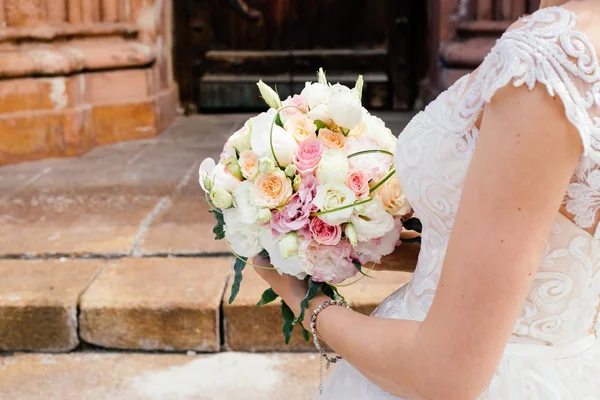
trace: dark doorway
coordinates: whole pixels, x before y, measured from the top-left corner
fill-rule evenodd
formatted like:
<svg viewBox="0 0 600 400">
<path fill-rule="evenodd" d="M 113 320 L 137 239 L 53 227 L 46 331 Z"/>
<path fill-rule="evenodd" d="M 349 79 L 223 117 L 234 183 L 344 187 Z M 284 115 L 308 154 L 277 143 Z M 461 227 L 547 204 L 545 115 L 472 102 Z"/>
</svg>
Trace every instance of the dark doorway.
<svg viewBox="0 0 600 400">
<path fill-rule="evenodd" d="M 418 95 L 419 81 L 426 74 L 427 2 L 419 0 L 175 0 L 175 69 L 181 89 L 181 100 L 188 110 L 210 112 L 264 109 L 255 84 L 259 78 L 276 87 L 282 98 L 300 92 L 306 80 L 315 80 L 316 71 L 320 66 L 326 70 L 330 81 L 353 85 L 358 74 L 364 74 L 366 83 L 363 103 L 370 109 L 412 109 Z"/>
</svg>

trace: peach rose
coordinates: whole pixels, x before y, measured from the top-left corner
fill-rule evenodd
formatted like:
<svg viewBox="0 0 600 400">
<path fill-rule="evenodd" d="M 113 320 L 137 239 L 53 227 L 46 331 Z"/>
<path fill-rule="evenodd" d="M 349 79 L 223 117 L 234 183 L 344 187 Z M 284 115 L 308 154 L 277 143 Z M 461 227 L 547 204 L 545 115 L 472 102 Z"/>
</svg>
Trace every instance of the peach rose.
<svg viewBox="0 0 600 400">
<path fill-rule="evenodd" d="M 326 148 L 333 149 L 337 149 L 341 150 L 345 148 L 346 143 L 346 139 L 342 133 L 333 131 L 329 129 L 324 128 L 319 131 L 318 138 L 323 144 Z"/>
<path fill-rule="evenodd" d="M 376 191 L 381 199 L 384 206 L 390 214 L 396 217 L 402 217 L 409 213 L 412 209 L 404 193 L 399 180 L 395 174 L 380 188 Z"/>
<path fill-rule="evenodd" d="M 296 141 L 296 142 L 300 143 L 309 139 L 316 139 L 316 134 L 317 128 L 313 121 L 309 119 L 306 115 L 302 114 L 298 114 L 292 116 L 285 122 L 284 127 L 288 132 L 290 132 Z"/>
<path fill-rule="evenodd" d="M 257 156 L 254 152 L 250 151 L 245 151 L 240 154 L 238 162 L 240 166 L 241 172 L 244 178 L 249 180 L 253 180 L 257 176 L 259 169 L 259 161 Z"/>
<path fill-rule="evenodd" d="M 259 175 L 256 179 L 254 183 L 256 190 L 256 204 L 260 207 L 266 207 L 272 209 L 285 206 L 289 201 L 293 193 L 292 185 L 290 180 L 282 170 L 278 169 L 271 173 L 264 175 Z"/>
</svg>

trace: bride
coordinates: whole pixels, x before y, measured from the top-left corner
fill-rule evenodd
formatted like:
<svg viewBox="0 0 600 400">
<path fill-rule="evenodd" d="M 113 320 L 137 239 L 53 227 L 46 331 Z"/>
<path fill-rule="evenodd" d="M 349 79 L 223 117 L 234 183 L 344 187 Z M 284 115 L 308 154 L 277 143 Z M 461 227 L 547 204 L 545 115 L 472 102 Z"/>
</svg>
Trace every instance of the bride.
<svg viewBox="0 0 600 400">
<path fill-rule="evenodd" d="M 476 72 L 464 77 L 414 118 L 398 138 L 396 167 L 400 181 L 423 226 L 421 250 L 412 282 L 392 295 L 369 317 L 341 307 L 330 306 L 318 314 L 316 333 L 345 359 L 326 377 L 322 399 L 398 399 L 583 400 L 600 399 L 600 341 L 596 340 L 600 294 L 600 168 L 600 68 L 595 48 L 600 48 L 600 0 L 568 1 L 542 0 L 542 8 L 532 15 L 521 18 L 501 38 Z M 303 281 L 261 269 L 256 270 L 289 305 L 298 305 L 307 292 Z M 310 303 L 311 312 L 328 299 L 321 294 Z"/>
</svg>

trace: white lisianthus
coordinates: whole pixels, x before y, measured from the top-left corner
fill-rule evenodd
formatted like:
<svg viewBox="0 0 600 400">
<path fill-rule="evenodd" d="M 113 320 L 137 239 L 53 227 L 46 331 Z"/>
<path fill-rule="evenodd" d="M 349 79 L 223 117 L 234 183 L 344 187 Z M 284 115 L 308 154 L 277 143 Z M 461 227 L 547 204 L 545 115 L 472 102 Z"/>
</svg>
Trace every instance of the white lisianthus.
<svg viewBox="0 0 600 400">
<path fill-rule="evenodd" d="M 246 224 L 241 221 L 241 216 L 239 212 L 236 208 L 230 208 L 222 211 L 225 224 L 225 237 L 232 247 L 233 251 L 239 255 L 248 258 L 253 257 L 262 251 L 259 238 L 260 236 L 261 229 L 258 224 Z"/>
<path fill-rule="evenodd" d="M 258 221 L 265 224 L 269 222 L 272 216 L 271 210 L 267 208 L 261 208 L 258 213 Z"/>
<path fill-rule="evenodd" d="M 394 228 L 394 219 L 386 210 L 380 198 L 376 197 L 371 201 L 365 204 L 365 207 L 363 212 L 352 215 L 350 221 L 354 226 L 357 232 L 359 242 L 363 242 L 375 239 L 380 238 L 389 232 Z"/>
<path fill-rule="evenodd" d="M 352 129 L 362 121 L 362 107 L 360 99 L 357 92 L 339 84 L 337 84 L 331 87 L 331 93 L 328 103 L 329 111 L 334 122 L 339 126 L 348 129 Z"/>
<path fill-rule="evenodd" d="M 320 104 L 327 104 L 328 102 L 331 91 L 329 86 L 325 84 L 321 83 L 314 83 L 306 82 L 305 87 L 302 91 L 301 95 L 307 102 L 311 110 L 316 107 Z"/>
<path fill-rule="evenodd" d="M 229 209 L 232 205 L 232 195 L 223 188 L 218 186 L 210 191 L 210 197 L 214 205 L 218 208 L 223 209 Z"/>
<path fill-rule="evenodd" d="M 292 134 L 279 126 L 272 123 L 276 117 L 276 112 L 273 108 L 267 112 L 261 114 L 254 119 L 252 128 L 251 139 L 252 150 L 255 152 L 259 159 L 265 157 L 273 157 L 271 145 L 271 127 L 273 128 L 272 141 L 273 150 L 280 166 L 284 167 L 290 164 L 297 150 L 298 145 Z"/>
<path fill-rule="evenodd" d="M 238 210 L 241 222 L 248 224 L 255 224 L 259 218 L 259 208 L 255 201 L 255 195 L 253 182 L 245 181 L 238 185 L 234 193 L 233 199 L 233 203 L 236 209 Z"/>
<path fill-rule="evenodd" d="M 219 159 L 219 163 L 223 163 L 224 161 L 228 159 L 235 158 L 236 156 L 236 152 L 235 148 L 228 143 L 226 143 L 220 155 Z"/>
<path fill-rule="evenodd" d="M 283 257 L 287 259 L 293 256 L 298 256 L 298 236 L 296 232 L 291 232 L 283 236 L 278 243 L 278 247 L 280 252 Z"/>
<path fill-rule="evenodd" d="M 390 129 L 386 127 L 384 122 L 381 119 L 370 114 L 368 114 L 363 117 L 361 124 L 365 123 L 365 129 L 363 134 L 375 140 L 379 147 L 383 150 L 394 152 L 396 144 L 396 137 L 392 133 Z"/>
<path fill-rule="evenodd" d="M 356 201 L 356 197 L 354 193 L 342 183 L 327 183 L 318 187 L 316 195 L 313 204 L 321 211 L 327 211 L 336 209 L 347 206 L 351 206 Z M 353 207 L 349 207 L 344 209 L 319 215 L 319 218 L 330 225 L 339 225 L 349 221 L 353 212 Z"/>
<path fill-rule="evenodd" d="M 269 107 L 276 110 L 282 107 L 282 104 L 278 94 L 271 87 L 266 84 L 261 80 L 257 84 L 262 98 L 263 98 Z"/>
<path fill-rule="evenodd" d="M 344 230 L 346 235 L 352 246 L 356 246 L 358 243 L 358 235 L 356 229 L 352 223 L 347 223 Z"/>
<path fill-rule="evenodd" d="M 323 122 L 328 125 L 333 122 L 328 106 L 325 104 L 320 104 L 308 112 L 308 117 L 314 121 L 319 120 Z"/>
<path fill-rule="evenodd" d="M 213 170 L 213 187 L 215 188 L 222 187 L 228 191 L 228 192 L 233 193 L 236 188 L 242 181 L 238 178 L 230 173 L 227 168 L 224 164 L 218 163 Z"/>
<path fill-rule="evenodd" d="M 208 194 L 213 187 L 213 172 L 216 165 L 215 161 L 211 158 L 206 158 L 201 164 L 199 168 L 199 182 L 203 190 Z"/>
<path fill-rule="evenodd" d="M 346 181 L 349 171 L 349 165 L 347 156 L 341 151 L 332 149 L 328 149 L 323 152 L 322 158 L 316 171 L 316 176 L 319 184 L 332 183 L 342 183 Z"/>
<path fill-rule="evenodd" d="M 304 279 L 306 275 L 302 268 L 302 260 L 297 255 L 284 258 L 279 249 L 278 242 L 274 237 L 270 225 L 261 229 L 260 234 L 260 242 L 262 246 L 269 254 L 271 263 L 281 275 L 283 273 L 297 277 L 299 279 Z"/>
<path fill-rule="evenodd" d="M 295 165 L 291 164 L 287 166 L 284 171 L 287 177 L 291 178 L 292 180 L 296 175 L 297 171 L 297 167 Z"/>
</svg>

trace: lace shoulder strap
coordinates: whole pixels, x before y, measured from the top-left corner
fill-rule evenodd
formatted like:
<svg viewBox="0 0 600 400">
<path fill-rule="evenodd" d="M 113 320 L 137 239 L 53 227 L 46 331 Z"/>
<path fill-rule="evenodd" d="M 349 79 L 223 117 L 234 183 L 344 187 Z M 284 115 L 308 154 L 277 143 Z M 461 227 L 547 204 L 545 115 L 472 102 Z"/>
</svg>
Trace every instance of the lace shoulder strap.
<svg viewBox="0 0 600 400">
<path fill-rule="evenodd" d="M 478 93 L 480 101 L 489 102 L 497 90 L 511 83 L 516 87 L 525 85 L 532 90 L 537 82 L 544 84 L 551 96 L 558 95 L 563 102 L 568 119 L 579 131 L 584 147 L 584 155 L 600 164 L 600 69 L 595 49 L 587 37 L 574 28 L 578 17 L 568 10 L 557 6 L 540 10 L 530 16 L 523 18 L 499 39 L 480 67 L 473 83 L 476 87 L 474 91 Z"/>
</svg>

